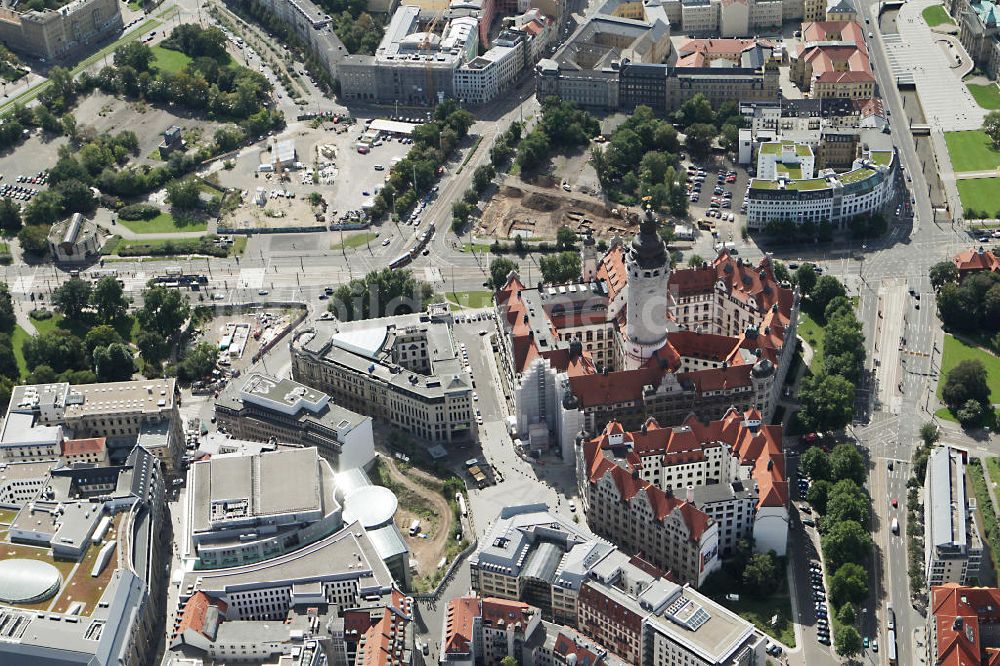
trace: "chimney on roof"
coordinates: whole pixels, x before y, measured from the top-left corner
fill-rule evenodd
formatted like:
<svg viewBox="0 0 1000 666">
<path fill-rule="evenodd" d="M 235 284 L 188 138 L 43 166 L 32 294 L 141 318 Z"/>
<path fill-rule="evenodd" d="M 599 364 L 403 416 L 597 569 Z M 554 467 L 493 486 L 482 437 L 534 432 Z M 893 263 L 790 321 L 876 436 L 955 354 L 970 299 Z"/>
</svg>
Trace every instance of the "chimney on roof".
<svg viewBox="0 0 1000 666">
<path fill-rule="evenodd" d="M 688 485 L 686 491 L 686 501 L 692 504 L 694 503 L 694 489 L 693 485 Z"/>
</svg>

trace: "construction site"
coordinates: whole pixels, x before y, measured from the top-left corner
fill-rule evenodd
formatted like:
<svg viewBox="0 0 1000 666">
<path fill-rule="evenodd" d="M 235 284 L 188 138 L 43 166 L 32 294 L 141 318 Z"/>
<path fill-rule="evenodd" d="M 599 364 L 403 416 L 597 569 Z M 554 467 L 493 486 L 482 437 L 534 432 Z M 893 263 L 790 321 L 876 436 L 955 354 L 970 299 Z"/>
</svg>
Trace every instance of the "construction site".
<svg viewBox="0 0 1000 666">
<path fill-rule="evenodd" d="M 590 231 L 595 238 L 609 240 L 615 236 L 627 237 L 633 235 L 637 228 L 637 223 L 628 219 L 626 209 L 610 208 L 599 198 L 587 195 L 572 193 L 524 184 L 502 186 L 487 204 L 474 235 L 499 240 L 508 240 L 519 236 L 526 240 L 555 240 L 559 227 L 567 227 L 580 234 Z"/>
</svg>

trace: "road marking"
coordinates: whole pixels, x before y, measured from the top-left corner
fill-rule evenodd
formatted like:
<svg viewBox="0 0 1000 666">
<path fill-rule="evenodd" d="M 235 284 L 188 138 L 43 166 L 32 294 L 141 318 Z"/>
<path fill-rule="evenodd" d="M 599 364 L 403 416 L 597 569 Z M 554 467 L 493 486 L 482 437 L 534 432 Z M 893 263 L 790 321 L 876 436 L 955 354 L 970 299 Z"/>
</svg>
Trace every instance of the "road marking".
<svg viewBox="0 0 1000 666">
<path fill-rule="evenodd" d="M 31 292 L 34 280 L 34 275 L 28 275 L 26 276 L 17 276 L 13 282 L 11 288 L 11 293 L 26 294 Z"/>
<path fill-rule="evenodd" d="M 242 268 L 239 274 L 239 288 L 252 289 L 259 289 L 263 286 L 265 268 Z"/>
</svg>

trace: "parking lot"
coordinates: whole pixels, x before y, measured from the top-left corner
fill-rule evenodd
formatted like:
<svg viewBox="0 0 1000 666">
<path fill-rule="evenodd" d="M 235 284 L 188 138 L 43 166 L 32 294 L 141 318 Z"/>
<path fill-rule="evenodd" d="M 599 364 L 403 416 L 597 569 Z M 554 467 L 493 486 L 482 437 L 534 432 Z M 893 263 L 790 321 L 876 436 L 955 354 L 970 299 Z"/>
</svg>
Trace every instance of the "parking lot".
<svg viewBox="0 0 1000 666">
<path fill-rule="evenodd" d="M 731 242 L 740 238 L 740 231 L 745 221 L 745 215 L 743 207 L 745 193 L 748 182 L 748 175 L 744 169 L 724 161 L 710 161 L 698 164 L 690 163 L 686 164 L 688 194 L 689 198 L 689 215 L 695 222 L 700 219 L 704 219 L 710 223 L 716 234 L 718 242 Z"/>
</svg>

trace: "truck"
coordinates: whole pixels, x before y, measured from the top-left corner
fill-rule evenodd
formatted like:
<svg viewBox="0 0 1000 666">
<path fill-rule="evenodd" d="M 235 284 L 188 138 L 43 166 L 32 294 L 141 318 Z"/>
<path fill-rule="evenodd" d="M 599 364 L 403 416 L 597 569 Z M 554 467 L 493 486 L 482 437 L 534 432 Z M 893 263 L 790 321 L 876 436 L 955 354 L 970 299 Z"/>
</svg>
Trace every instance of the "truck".
<svg viewBox="0 0 1000 666">
<path fill-rule="evenodd" d="M 414 519 L 411 523 L 409 528 L 409 532 L 410 536 L 415 536 L 419 533 L 420 529 L 420 519 Z"/>
<path fill-rule="evenodd" d="M 886 625 L 888 630 L 894 630 L 895 626 L 895 617 L 893 608 L 891 603 L 886 603 Z"/>
<path fill-rule="evenodd" d="M 891 525 L 891 527 L 892 533 L 898 535 L 899 533 L 899 526 L 898 519 L 894 518 L 893 519 Z"/>
</svg>

